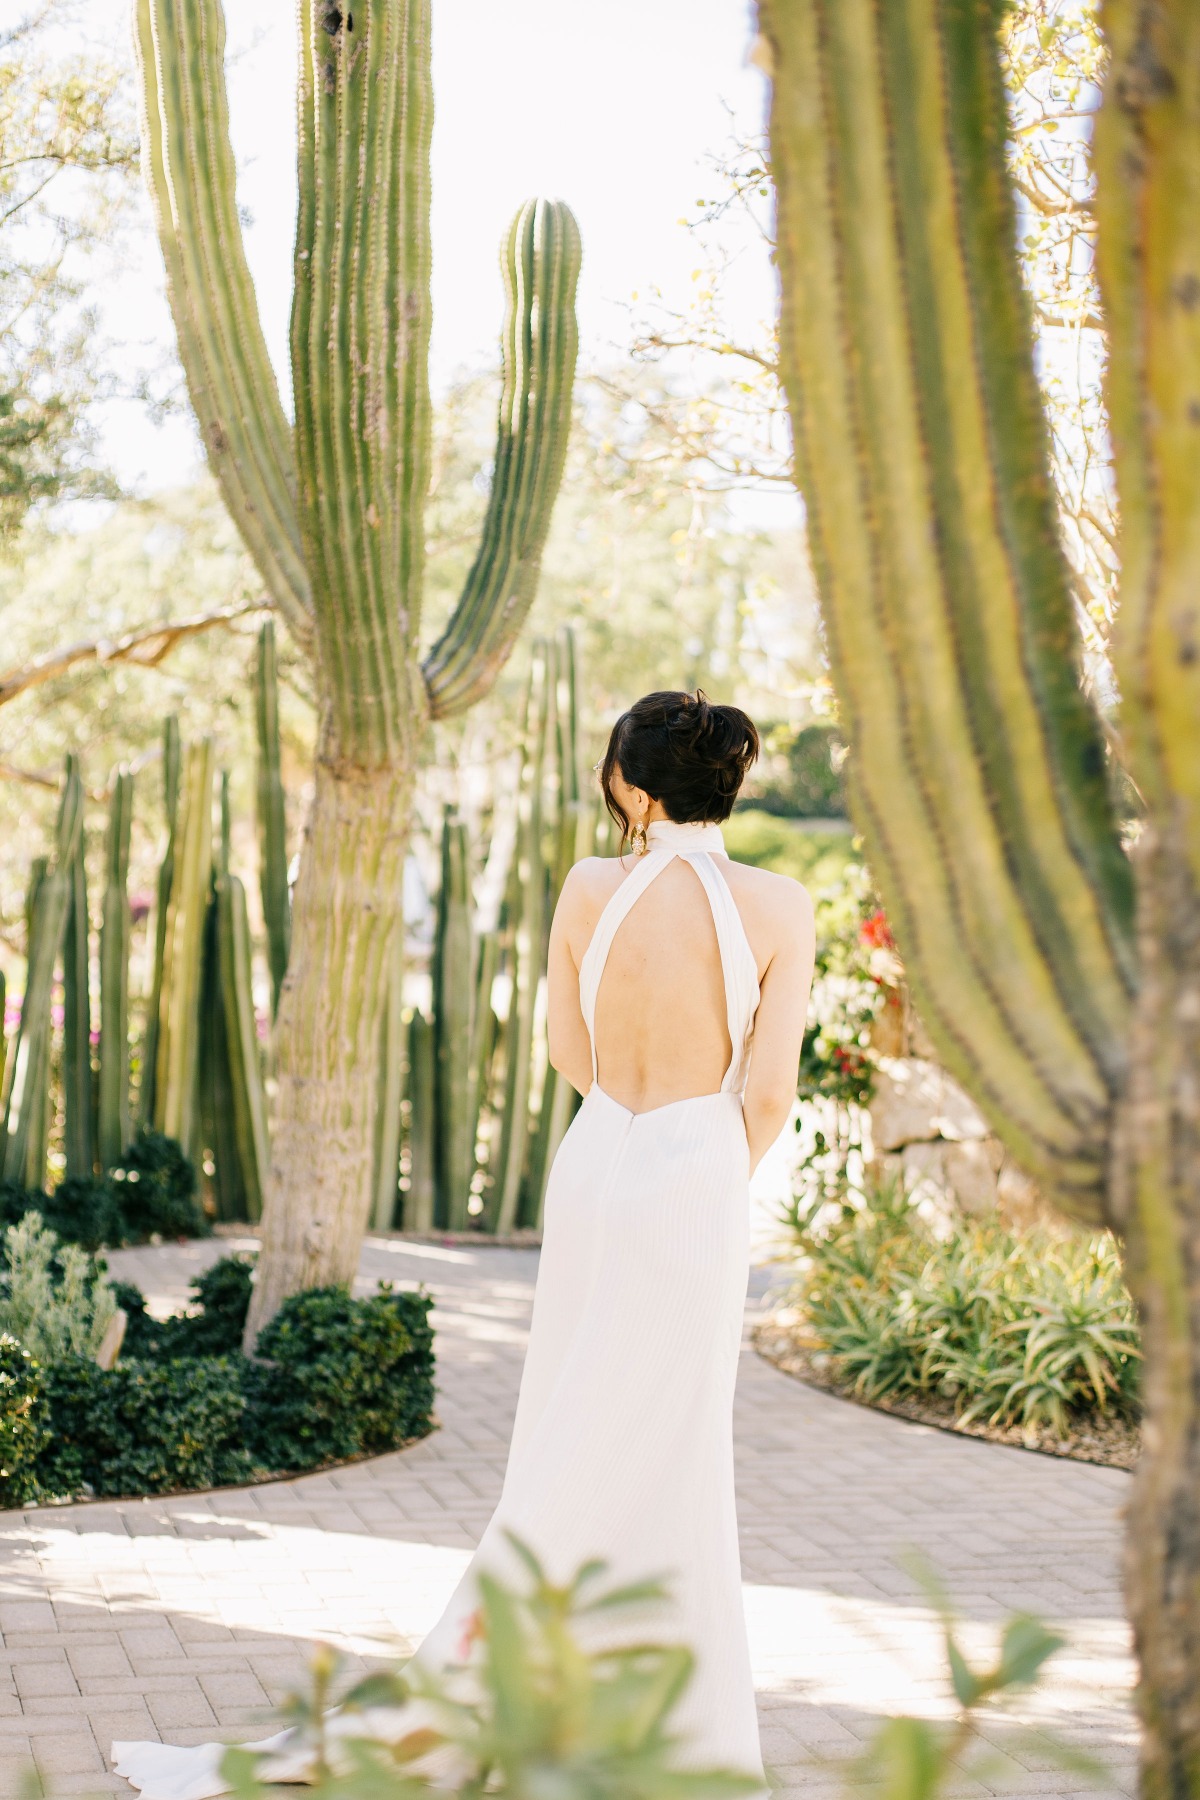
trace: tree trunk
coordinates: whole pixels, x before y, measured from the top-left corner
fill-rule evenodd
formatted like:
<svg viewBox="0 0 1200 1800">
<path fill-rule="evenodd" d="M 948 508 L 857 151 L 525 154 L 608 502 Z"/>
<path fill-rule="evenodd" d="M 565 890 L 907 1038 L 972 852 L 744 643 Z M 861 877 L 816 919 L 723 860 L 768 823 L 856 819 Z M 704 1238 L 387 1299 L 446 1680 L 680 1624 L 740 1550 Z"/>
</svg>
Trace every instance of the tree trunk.
<svg viewBox="0 0 1200 1800">
<path fill-rule="evenodd" d="M 382 1018 L 387 1003 L 389 959 L 395 932 L 402 931 L 402 875 L 408 841 L 415 760 L 411 757 L 374 769 L 346 766 L 324 747 L 317 761 L 315 788 L 295 894 L 289 968 L 282 987 L 275 1029 L 276 1082 L 270 1168 L 264 1207 L 262 1252 L 244 1339 L 248 1350 L 287 1296 L 308 1287 L 353 1282 L 371 1210 Z"/>
<path fill-rule="evenodd" d="M 1144 1347 L 1144 1447 L 1128 1512 L 1126 1587 L 1140 1670 L 1138 1701 L 1143 1727 L 1141 1800 L 1195 1800 L 1200 1794 L 1200 896 L 1187 863 L 1181 830 L 1175 837 L 1148 827 L 1138 847 L 1142 981 L 1131 1043 L 1130 1074 L 1115 1142 L 1114 1210 L 1126 1233 L 1128 1279 L 1140 1312 Z"/>
</svg>

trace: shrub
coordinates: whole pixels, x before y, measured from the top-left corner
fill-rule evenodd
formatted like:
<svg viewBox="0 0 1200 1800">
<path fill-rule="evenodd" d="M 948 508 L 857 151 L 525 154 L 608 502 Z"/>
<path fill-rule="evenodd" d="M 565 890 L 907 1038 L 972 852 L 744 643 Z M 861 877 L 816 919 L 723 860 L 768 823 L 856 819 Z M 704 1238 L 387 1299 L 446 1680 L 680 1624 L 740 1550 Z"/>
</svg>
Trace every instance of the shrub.
<svg viewBox="0 0 1200 1800">
<path fill-rule="evenodd" d="M 31 1209 L 17 1226 L 10 1226 L 5 1234 L 8 1269 L 0 1302 L 0 1329 L 17 1338 L 37 1361 L 49 1365 L 70 1356 L 94 1357 L 116 1310 L 116 1298 L 89 1256 L 76 1245 L 59 1246 L 57 1236 L 43 1225 L 40 1215 Z"/>
<path fill-rule="evenodd" d="M 257 1460 L 272 1468 L 296 1470 L 324 1462 L 388 1450 L 429 1430 L 433 1397 L 429 1297 L 382 1289 L 368 1300 L 356 1300 L 341 1288 L 318 1288 L 290 1297 L 259 1337 L 256 1361 L 248 1365 L 250 1444 Z"/>
<path fill-rule="evenodd" d="M 125 1226 L 112 1183 L 104 1177 L 69 1177 L 60 1184 L 51 1197 L 39 1195 L 33 1198 L 47 1225 L 62 1240 L 80 1245 L 91 1253 L 107 1245 L 120 1245 L 125 1235 Z"/>
<path fill-rule="evenodd" d="M 110 1172 L 126 1233 L 133 1238 L 199 1236 L 208 1235 L 208 1225 L 197 1199 L 196 1172 L 177 1142 L 156 1132 L 144 1130 L 126 1152 L 121 1167 Z"/>
<path fill-rule="evenodd" d="M 46 1439 L 46 1411 L 41 1374 L 35 1361 L 24 1346 L 8 1333 L 0 1334 L 0 1508 L 20 1507 L 37 1497 L 38 1487 L 36 1472 L 38 1460 Z"/>
<path fill-rule="evenodd" d="M 870 1192 L 861 1203 L 797 1211 L 789 1220 L 803 1264 L 791 1297 L 804 1319 L 809 1343 L 827 1353 L 835 1369 L 867 1401 L 893 1394 L 927 1393 L 951 1400 L 962 1422 L 983 1419 L 995 1426 L 1045 1427 L 1066 1436 L 1072 1415 L 1111 1411 L 1129 1418 L 1137 1413 L 1139 1343 L 1136 1321 L 1111 1234 L 1055 1235 L 1040 1229 L 1015 1234 L 996 1220 L 956 1219 L 944 1237 L 937 1236 L 898 1186 Z"/>
<path fill-rule="evenodd" d="M 200 1310 L 157 1320 L 147 1312 L 144 1297 L 133 1284 L 113 1283 L 114 1295 L 127 1314 L 126 1351 L 131 1356 L 162 1361 L 195 1356 L 209 1356 L 239 1353 L 251 1293 L 253 1263 L 237 1256 L 220 1259 L 191 1282 L 193 1300 Z"/>
<path fill-rule="evenodd" d="M 19 1182 L 10 1179 L 0 1182 L 0 1230 L 18 1224 L 31 1208 L 42 1209 L 46 1203 L 46 1196 L 38 1190 L 28 1190 Z"/>
<path fill-rule="evenodd" d="M 238 1358 L 190 1358 L 167 1363 L 130 1360 L 106 1372 L 84 1358 L 72 1357 L 44 1372 L 52 1433 L 37 1470 L 44 1490 L 54 1495 L 72 1495 L 85 1488 L 100 1496 L 149 1494 L 233 1484 L 251 1479 L 255 1469 L 242 1441 L 246 1406 Z"/>
</svg>

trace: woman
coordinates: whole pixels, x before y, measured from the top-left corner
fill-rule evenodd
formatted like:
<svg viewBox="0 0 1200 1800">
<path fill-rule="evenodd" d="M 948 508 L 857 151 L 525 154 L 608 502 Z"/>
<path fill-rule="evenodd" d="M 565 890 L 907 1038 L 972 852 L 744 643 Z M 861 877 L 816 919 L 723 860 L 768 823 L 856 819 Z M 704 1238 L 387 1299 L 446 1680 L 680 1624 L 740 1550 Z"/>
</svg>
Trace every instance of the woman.
<svg viewBox="0 0 1200 1800">
<path fill-rule="evenodd" d="M 733 1484 L 732 1407 L 748 1265 L 749 1177 L 786 1122 L 793 1102 L 815 946 L 811 902 L 795 881 L 729 861 L 720 834 L 760 742 L 745 713 L 683 692 L 659 692 L 642 698 L 615 724 L 600 772 L 606 803 L 633 855 L 584 859 L 569 872 L 555 913 L 549 948 L 548 1044 L 552 1064 L 584 1097 L 551 1170 L 531 1332 L 502 1497 L 470 1567 L 416 1657 L 431 1670 L 457 1662 L 470 1642 L 478 1567 L 515 1575 L 508 1533 L 532 1546 L 553 1579 L 566 1579 L 587 1558 L 604 1557 L 616 1581 L 663 1575 L 674 1598 L 667 1630 L 695 1652 L 695 1675 L 672 1720 L 692 1764 L 762 1772 L 742 1598 Z M 118 1767 L 152 1800 L 196 1800 L 225 1791 L 216 1770 L 221 1750 L 113 1745 Z M 279 1781 L 301 1773 L 284 1735 L 267 1769 Z"/>
</svg>

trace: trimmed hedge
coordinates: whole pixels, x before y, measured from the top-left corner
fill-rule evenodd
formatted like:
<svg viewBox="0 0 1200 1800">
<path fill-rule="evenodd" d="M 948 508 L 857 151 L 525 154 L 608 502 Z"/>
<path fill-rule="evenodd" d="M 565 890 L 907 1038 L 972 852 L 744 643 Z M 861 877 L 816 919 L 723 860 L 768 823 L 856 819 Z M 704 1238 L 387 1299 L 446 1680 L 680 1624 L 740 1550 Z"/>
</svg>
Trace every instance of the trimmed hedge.
<svg viewBox="0 0 1200 1800">
<path fill-rule="evenodd" d="M 225 1258 L 191 1284 L 199 1310 L 163 1321 L 151 1319 L 140 1291 L 126 1283 L 111 1284 L 128 1317 L 125 1354 L 111 1372 L 77 1356 L 41 1369 L 13 1339 L 0 1338 L 0 1507 L 83 1494 L 114 1497 L 236 1484 L 395 1448 L 432 1429 L 434 1359 L 429 1297 L 388 1288 L 362 1301 L 335 1287 L 293 1295 L 261 1335 L 255 1360 L 242 1357 L 239 1348 L 251 1291 L 251 1265 L 239 1258 Z"/>
<path fill-rule="evenodd" d="M 293 1469 L 387 1450 L 428 1430 L 433 1401 L 433 1332 L 428 1322 L 429 1298 L 384 1288 L 372 1298 L 357 1301 L 341 1288 L 315 1289 L 292 1297 L 258 1337 L 258 1360 L 248 1365 L 246 1390 L 250 1406 L 248 1435 L 256 1457 L 270 1468 Z"/>
<path fill-rule="evenodd" d="M 0 1183 L 0 1229 L 18 1223 L 31 1209 L 40 1212 L 47 1227 L 65 1242 L 78 1244 L 92 1253 L 106 1246 L 144 1241 L 157 1235 L 170 1238 L 208 1236 L 209 1226 L 197 1197 L 196 1171 L 176 1141 L 154 1131 L 143 1131 L 127 1150 L 121 1166 L 102 1176 L 66 1178 L 50 1196 L 11 1181 Z"/>
</svg>

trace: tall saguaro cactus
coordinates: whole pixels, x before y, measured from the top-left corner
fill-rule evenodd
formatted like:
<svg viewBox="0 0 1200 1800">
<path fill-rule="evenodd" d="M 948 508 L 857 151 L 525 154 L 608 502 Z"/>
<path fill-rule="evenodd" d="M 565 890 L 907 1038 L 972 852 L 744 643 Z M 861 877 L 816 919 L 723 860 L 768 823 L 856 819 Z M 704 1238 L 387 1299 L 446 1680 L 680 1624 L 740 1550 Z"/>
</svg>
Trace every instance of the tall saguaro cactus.
<svg viewBox="0 0 1200 1800">
<path fill-rule="evenodd" d="M 352 1277 L 371 1204 L 381 1024 L 399 912 L 413 773 L 429 720 L 466 708 L 487 690 L 510 650 L 531 602 L 565 455 L 577 339 L 573 308 L 581 248 L 574 218 L 562 203 L 530 202 L 517 213 L 501 253 L 507 298 L 502 395 L 491 493 L 478 554 L 444 633 L 424 660 L 419 649 L 430 431 L 427 355 L 431 318 L 429 278 L 430 0 L 300 0 L 299 195 L 291 340 L 295 424 L 289 428 L 265 348 L 239 226 L 223 73 L 221 0 L 136 0 L 144 109 L 144 164 L 156 211 L 180 350 L 212 470 L 280 614 L 312 656 L 322 715 L 314 795 L 294 901 L 289 969 L 279 1000 L 274 1058 L 277 1093 L 262 1252 L 247 1337 L 250 1342 L 290 1290 Z"/>
<path fill-rule="evenodd" d="M 1079 648 L 1055 522 L 1029 315 L 1015 256 L 1016 217 L 1003 157 L 1007 125 L 999 46 L 1000 0 L 759 0 L 773 83 L 771 145 L 778 200 L 784 373 L 835 680 L 851 750 L 851 800 L 933 1040 L 1013 1151 L 1075 1217 L 1121 1230 L 1146 1335 L 1146 1449 L 1130 1516 L 1129 1595 L 1142 1664 L 1143 1792 L 1151 1800 L 1200 1795 L 1200 828 L 1200 16 L 1194 0 L 1107 0 L 1102 12 L 1113 58 L 1096 139 L 1101 282 L 1112 340 L 1108 392 L 1123 522 L 1123 600 L 1117 647 L 1125 743 L 1147 810 L 1137 856 L 1126 859 L 1107 797 L 1102 737 L 1078 683 Z"/>
</svg>

